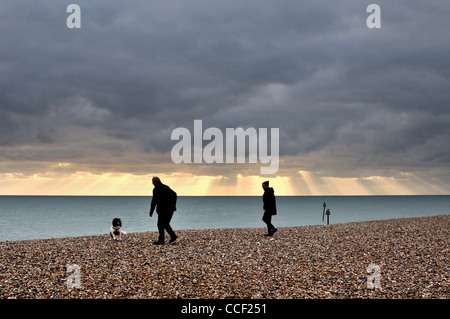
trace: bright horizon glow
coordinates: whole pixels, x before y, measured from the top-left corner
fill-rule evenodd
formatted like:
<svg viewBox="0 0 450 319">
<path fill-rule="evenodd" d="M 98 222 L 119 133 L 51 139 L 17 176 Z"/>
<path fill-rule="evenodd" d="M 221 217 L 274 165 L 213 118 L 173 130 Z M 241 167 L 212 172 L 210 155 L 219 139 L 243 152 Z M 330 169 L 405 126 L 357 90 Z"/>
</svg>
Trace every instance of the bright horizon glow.
<svg viewBox="0 0 450 319">
<path fill-rule="evenodd" d="M 418 178 L 411 174 L 402 179 L 376 176 L 356 178 L 319 177 L 310 172 L 301 171 L 295 176 L 279 176 L 275 177 L 261 176 L 243 176 L 239 174 L 233 177 L 225 176 L 207 176 L 184 173 L 176 173 L 169 175 L 158 175 L 164 184 L 170 185 L 180 196 L 258 196 L 262 194 L 261 182 L 268 180 L 278 196 L 332 196 L 401 195 L 447 195 L 446 190 Z M 102 196 L 151 196 L 153 188 L 151 179 L 155 174 L 139 175 L 111 173 L 95 174 L 87 172 L 78 172 L 69 175 L 61 176 L 38 174 L 27 176 L 20 174 L 0 174 L 0 195 L 29 195 Z"/>
</svg>

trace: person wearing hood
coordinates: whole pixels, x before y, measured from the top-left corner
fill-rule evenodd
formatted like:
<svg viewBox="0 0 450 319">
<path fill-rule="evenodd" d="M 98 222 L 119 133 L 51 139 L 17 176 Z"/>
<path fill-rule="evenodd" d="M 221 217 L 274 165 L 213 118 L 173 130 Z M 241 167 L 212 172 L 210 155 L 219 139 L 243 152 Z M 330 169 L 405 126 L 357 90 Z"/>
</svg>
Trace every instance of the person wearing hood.
<svg viewBox="0 0 450 319">
<path fill-rule="evenodd" d="M 269 181 L 266 181 L 262 183 L 262 188 L 264 189 L 263 200 L 263 204 L 264 214 L 262 219 L 267 225 L 268 233 L 263 236 L 272 236 L 277 230 L 271 222 L 272 218 L 272 216 L 277 214 L 276 206 L 276 202 L 273 188 L 269 186 Z"/>
</svg>

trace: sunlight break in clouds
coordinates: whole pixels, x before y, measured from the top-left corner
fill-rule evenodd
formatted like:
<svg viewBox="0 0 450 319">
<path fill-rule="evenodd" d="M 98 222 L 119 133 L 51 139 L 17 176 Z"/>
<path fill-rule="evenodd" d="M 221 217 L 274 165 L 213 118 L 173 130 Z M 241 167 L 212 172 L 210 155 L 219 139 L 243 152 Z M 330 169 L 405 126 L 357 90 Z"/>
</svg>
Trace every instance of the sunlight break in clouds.
<svg viewBox="0 0 450 319">
<path fill-rule="evenodd" d="M 278 196 L 303 195 L 314 195 L 318 196 L 335 195 L 400 195 L 431 194 L 447 194 L 444 188 L 434 187 L 428 183 L 414 176 L 409 176 L 404 179 L 397 179 L 390 177 L 347 178 L 321 177 L 315 176 L 308 172 L 302 171 L 295 177 L 279 176 L 274 178 L 259 176 L 243 176 L 239 174 L 233 177 L 217 176 L 198 176 L 187 173 L 176 173 L 169 175 L 158 175 L 164 183 L 170 185 L 181 196 L 212 196 L 216 195 L 229 196 L 258 196 L 262 194 L 261 183 L 268 179 Z M 137 175 L 117 173 L 94 174 L 86 172 L 79 172 L 60 177 L 41 174 L 26 176 L 19 174 L 0 174 L 0 194 L 5 195 L 75 195 L 132 196 L 151 196 L 153 187 L 151 180 L 154 174 L 142 175 Z"/>
</svg>

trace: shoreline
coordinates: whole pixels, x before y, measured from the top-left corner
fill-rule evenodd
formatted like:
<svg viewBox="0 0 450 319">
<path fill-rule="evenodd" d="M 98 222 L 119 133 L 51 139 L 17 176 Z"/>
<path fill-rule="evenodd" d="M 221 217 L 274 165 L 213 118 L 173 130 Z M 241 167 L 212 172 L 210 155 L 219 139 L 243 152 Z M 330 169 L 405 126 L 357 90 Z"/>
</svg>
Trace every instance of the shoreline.
<svg viewBox="0 0 450 319">
<path fill-rule="evenodd" d="M 353 221 L 338 223 L 331 223 L 330 225 L 322 224 L 317 224 L 294 226 L 282 226 L 276 227 L 280 229 L 289 228 L 316 227 L 326 227 L 342 225 L 351 224 L 355 224 L 370 222 L 379 222 L 395 220 L 413 219 L 422 218 L 445 216 L 450 216 L 450 214 L 445 214 L 441 215 L 426 216 L 406 217 L 385 219 L 381 219 L 358 221 Z M 13 240 L 0 240 L 0 245 L 3 243 L 10 243 L 32 241 L 39 241 L 63 239 L 74 239 L 88 237 L 107 236 L 109 239 L 109 231 L 108 233 L 73 236 L 54 237 L 40 238 L 23 239 Z M 176 233 L 180 232 L 218 230 L 236 229 L 237 230 L 248 230 L 261 229 L 263 232 L 266 228 L 264 225 L 259 227 L 244 227 L 240 228 L 236 227 L 209 228 L 189 229 L 173 229 Z M 155 230 L 153 231 L 147 231 L 127 232 L 128 235 L 132 234 L 136 235 L 150 233 L 154 233 L 157 239 L 157 231 Z M 167 232 L 166 235 L 167 238 Z"/>
<path fill-rule="evenodd" d="M 448 241 L 450 225 L 450 214 L 424 217 L 403 218 L 324 225 L 280 227 L 274 237 L 263 237 L 266 228 L 231 228 L 188 230 L 175 230 L 179 238 L 174 245 L 159 246 L 152 245 L 149 241 L 157 239 L 157 231 L 129 233 L 121 242 L 110 241 L 109 234 L 43 239 L 36 239 L 0 242 L 3 257 L 0 263 L 0 298 L 19 299 L 108 299 L 112 298 L 131 299 L 191 299 L 195 298 L 218 299 L 294 299 L 401 298 L 448 299 L 450 295 L 448 265 Z M 69 265 L 76 265 L 75 270 L 68 272 Z M 80 279 L 68 283 L 68 277 Z"/>
</svg>

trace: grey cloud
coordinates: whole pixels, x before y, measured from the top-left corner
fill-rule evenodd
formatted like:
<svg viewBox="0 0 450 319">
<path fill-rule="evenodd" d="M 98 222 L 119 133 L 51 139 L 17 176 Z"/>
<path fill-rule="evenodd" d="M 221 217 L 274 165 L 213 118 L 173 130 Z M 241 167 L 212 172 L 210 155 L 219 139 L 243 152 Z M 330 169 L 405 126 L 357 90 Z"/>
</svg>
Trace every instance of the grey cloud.
<svg viewBox="0 0 450 319">
<path fill-rule="evenodd" d="M 65 27 L 67 1 L 56 4 L 50 1 L 3 1 L 0 5 L 0 29 L 7 33 L 0 38 L 0 158 L 10 162 L 21 158 L 28 161 L 76 161 L 83 167 L 118 169 L 139 172 L 149 169 L 149 164 L 170 166 L 171 131 L 178 126 L 192 127 L 194 119 L 203 119 L 205 127 L 280 127 L 280 150 L 282 156 L 296 156 L 301 162 L 285 173 L 296 171 L 301 166 L 329 176 L 396 172 L 402 166 L 418 171 L 424 167 L 448 168 L 449 107 L 450 93 L 449 38 L 448 1 L 408 1 L 378 1 L 382 9 L 382 29 L 370 31 L 365 25 L 367 3 L 356 1 L 205 1 L 128 1 L 126 5 L 118 1 L 79 1 L 82 12 L 82 29 L 70 30 Z M 247 170 L 239 166 L 193 166 L 185 168 L 216 174 Z M 24 145 L 30 146 L 32 151 L 19 148 Z M 173 170 L 186 169 L 173 165 Z"/>
</svg>

